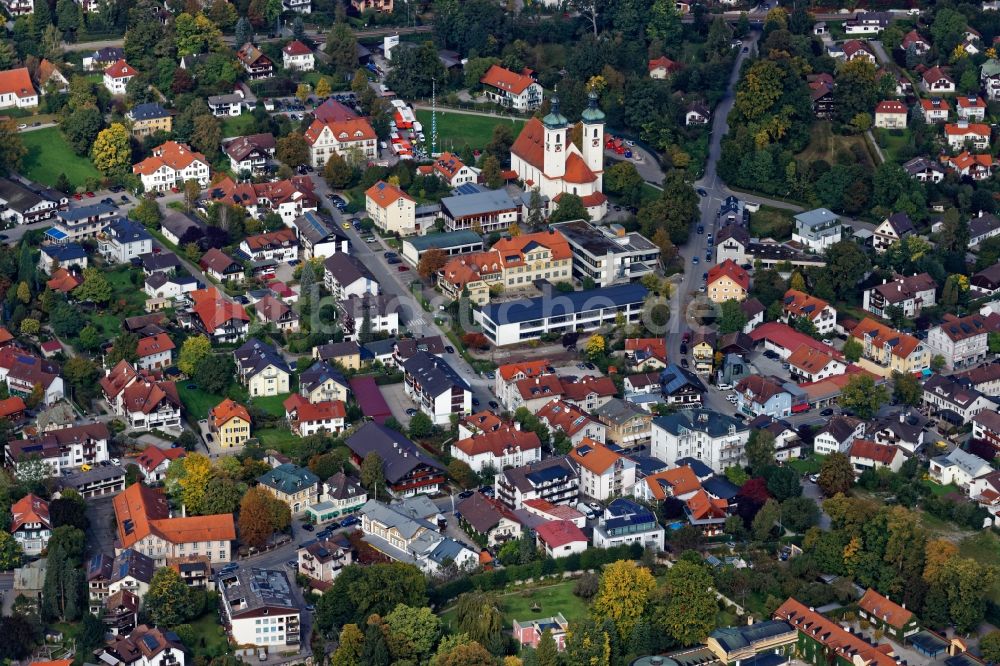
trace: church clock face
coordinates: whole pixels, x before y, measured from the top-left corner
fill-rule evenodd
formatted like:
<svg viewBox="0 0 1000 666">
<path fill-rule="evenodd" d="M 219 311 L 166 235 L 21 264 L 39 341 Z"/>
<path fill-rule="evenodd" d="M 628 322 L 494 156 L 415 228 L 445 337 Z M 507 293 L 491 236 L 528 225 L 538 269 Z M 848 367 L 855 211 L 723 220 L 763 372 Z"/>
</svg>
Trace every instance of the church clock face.
<svg viewBox="0 0 1000 666">
<path fill-rule="evenodd" d="M 593 139 L 592 140 L 592 144 L 594 147 L 598 147 L 599 145 L 599 139 L 595 138 Z"/>
</svg>

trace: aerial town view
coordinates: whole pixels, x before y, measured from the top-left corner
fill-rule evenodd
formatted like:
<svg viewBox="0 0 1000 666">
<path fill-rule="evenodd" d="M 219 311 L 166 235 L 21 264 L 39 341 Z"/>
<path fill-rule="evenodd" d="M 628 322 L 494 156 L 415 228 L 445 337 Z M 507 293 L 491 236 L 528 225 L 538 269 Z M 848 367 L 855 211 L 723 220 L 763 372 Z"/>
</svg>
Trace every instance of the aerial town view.
<svg viewBox="0 0 1000 666">
<path fill-rule="evenodd" d="M 1000 666 L 1000 0 L 0 0 L 0 441 L 0 666 Z"/>
</svg>

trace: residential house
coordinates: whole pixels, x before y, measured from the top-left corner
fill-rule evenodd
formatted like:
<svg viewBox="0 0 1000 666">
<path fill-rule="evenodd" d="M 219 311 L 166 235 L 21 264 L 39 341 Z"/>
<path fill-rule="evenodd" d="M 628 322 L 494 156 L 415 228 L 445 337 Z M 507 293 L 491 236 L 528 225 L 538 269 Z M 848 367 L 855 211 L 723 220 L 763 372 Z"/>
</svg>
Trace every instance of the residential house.
<svg viewBox="0 0 1000 666">
<path fill-rule="evenodd" d="M 789 598 L 774 612 L 773 619 L 786 622 L 798 631 L 798 640 L 795 647 L 796 653 L 805 656 L 804 662 L 812 664 L 821 664 L 831 655 L 836 663 L 851 662 L 871 666 L 892 666 L 896 661 L 891 646 L 885 645 L 877 647 L 868 643 L 865 639 L 793 598 Z"/>
<path fill-rule="evenodd" d="M 866 42 L 859 40 L 849 40 L 842 43 L 842 48 L 845 60 L 849 62 L 855 60 L 866 60 L 872 64 L 876 64 L 877 60 L 874 54 Z"/>
<path fill-rule="evenodd" d="M 991 131 L 989 125 L 978 123 L 970 123 L 966 121 L 945 124 L 945 134 L 947 144 L 954 152 L 968 147 L 981 151 L 990 149 Z"/>
<path fill-rule="evenodd" d="M 497 470 L 507 467 L 518 467 L 542 460 L 541 444 L 537 434 L 531 431 L 521 430 L 519 424 L 511 424 L 501 420 L 490 412 L 482 412 L 467 417 L 460 422 L 459 439 L 451 445 L 451 456 L 466 463 L 477 473 L 489 468 Z"/>
<path fill-rule="evenodd" d="M 867 621 L 875 628 L 897 642 L 903 642 L 910 636 L 920 631 L 919 621 L 913 612 L 883 596 L 873 589 L 869 587 L 858 603 L 859 608 L 858 613 L 860 617 Z"/>
<path fill-rule="evenodd" d="M 126 263 L 152 251 L 152 237 L 146 229 L 134 221 L 124 218 L 116 218 L 98 234 L 98 250 L 108 263 Z"/>
<path fill-rule="evenodd" d="M 394 11 L 394 0 L 350 0 L 351 8 L 359 15 L 367 11 L 373 11 L 377 13 L 390 14 Z"/>
<path fill-rule="evenodd" d="M 288 393 L 291 370 L 282 356 L 274 347 L 255 338 L 251 338 L 240 347 L 233 352 L 236 363 L 238 379 L 247 387 L 251 397 L 264 396 L 273 396 Z"/>
<path fill-rule="evenodd" d="M 275 155 L 276 139 L 271 133 L 265 133 L 238 137 L 223 143 L 223 151 L 229 157 L 231 170 L 236 174 L 261 174 Z"/>
<path fill-rule="evenodd" d="M 493 390 L 500 404 L 512 411 L 522 404 L 519 383 L 527 379 L 538 379 L 544 376 L 554 377 L 554 369 L 548 359 L 538 359 L 500 365 L 496 370 Z"/>
<path fill-rule="evenodd" d="M 561 380 L 562 400 L 583 410 L 589 412 L 599 409 L 613 398 L 617 393 L 617 388 L 611 378 L 589 375 L 572 382 Z"/>
<path fill-rule="evenodd" d="M 101 422 L 68 426 L 29 436 L 25 439 L 8 441 L 5 446 L 5 464 L 14 469 L 16 475 L 20 464 L 37 458 L 47 466 L 52 476 L 58 476 L 85 465 L 94 466 L 109 459 L 108 446 L 110 436 L 107 426 Z"/>
<path fill-rule="evenodd" d="M 483 75 L 480 79 L 486 97 L 490 102 L 522 112 L 535 110 L 542 104 L 543 89 L 533 77 L 531 70 L 526 69 L 519 73 L 513 72 L 494 63 Z"/>
<path fill-rule="evenodd" d="M 706 390 L 704 383 L 692 372 L 675 364 L 670 364 L 660 373 L 661 394 L 667 404 L 686 406 L 701 406 L 702 396 Z"/>
<path fill-rule="evenodd" d="M 919 55 L 923 55 L 929 52 L 931 48 L 931 44 L 915 30 L 910 30 L 904 37 L 900 45 L 901 50 L 908 51 L 912 46 L 913 51 Z"/>
<path fill-rule="evenodd" d="M 88 71 L 96 72 L 105 70 L 108 67 L 124 57 L 124 50 L 120 47 L 104 47 L 84 56 L 82 60 L 83 68 Z"/>
<path fill-rule="evenodd" d="M 639 544 L 658 553 L 664 550 L 665 530 L 660 525 L 653 511 L 629 499 L 619 497 L 609 502 L 593 531 L 593 544 L 595 548 L 612 548 L 624 545 Z"/>
<path fill-rule="evenodd" d="M 103 607 L 97 609 L 108 633 L 115 637 L 126 636 L 132 632 L 139 624 L 139 608 L 141 604 L 141 599 L 128 590 L 120 590 L 105 599 Z M 109 653 L 105 651 L 102 657 Z"/>
<path fill-rule="evenodd" d="M 209 96 L 205 99 L 210 110 L 215 117 L 236 117 L 242 115 L 243 109 L 252 110 L 256 105 L 255 98 L 248 97 L 241 88 L 234 91 L 235 92 L 225 94 Z"/>
<path fill-rule="evenodd" d="M 270 58 L 266 55 L 256 46 L 249 42 L 241 46 L 237 53 L 237 59 L 246 74 L 248 79 L 252 81 L 272 77 L 274 66 Z"/>
<path fill-rule="evenodd" d="M 174 382 L 152 380 L 140 372 L 131 364 L 122 359 L 99 380 L 105 398 L 115 414 L 125 419 L 131 428 L 180 428 L 181 404 Z"/>
<path fill-rule="evenodd" d="M 293 226 L 294 220 L 308 212 L 317 212 L 319 204 L 312 180 L 306 176 L 295 176 L 291 178 L 277 181 L 251 182 L 237 182 L 227 176 L 212 187 L 208 193 L 208 200 L 243 207 L 254 219 L 263 219 L 268 212 L 274 212 L 280 217 L 286 226 Z"/>
<path fill-rule="evenodd" d="M 700 125 L 707 125 L 711 119 L 711 113 L 705 105 L 700 103 L 695 103 L 687 108 L 685 115 L 685 126 Z"/>
<path fill-rule="evenodd" d="M 737 407 L 744 414 L 756 416 L 765 414 L 774 418 L 781 418 L 791 415 L 792 401 L 792 395 L 775 379 L 758 375 L 752 375 L 743 379 L 736 385 L 735 390 L 738 397 Z"/>
<path fill-rule="evenodd" d="M 950 94 L 955 92 L 956 88 L 953 80 L 940 66 L 935 66 L 926 70 L 921 77 L 920 86 L 923 91 L 930 94 Z"/>
<path fill-rule="evenodd" d="M 936 414 L 956 427 L 960 427 L 969 422 L 982 411 L 998 409 L 996 399 L 985 395 L 975 389 L 967 379 L 957 379 L 942 375 L 934 374 L 923 385 L 922 403 L 928 414 Z"/>
<path fill-rule="evenodd" d="M 816 330 L 817 334 L 825 336 L 833 332 L 836 325 L 837 311 L 824 300 L 794 289 L 790 289 L 785 292 L 783 303 L 783 320 L 786 324 L 793 325 L 796 318 L 806 318 L 812 323 Z"/>
<path fill-rule="evenodd" d="M 356 513 L 368 500 L 367 492 L 362 488 L 359 480 L 342 472 L 337 472 L 324 482 L 322 492 L 320 496 L 321 501 L 307 508 L 307 514 L 319 525 L 341 517 Z"/>
<path fill-rule="evenodd" d="M 975 441 L 983 442 L 991 446 L 998 455 L 1000 455 L 1000 412 L 983 410 L 972 419 L 972 439 Z"/>
<path fill-rule="evenodd" d="M 922 114 L 926 123 L 931 124 L 947 122 L 950 112 L 950 105 L 947 100 L 937 97 L 930 98 L 921 98 L 920 102 Z"/>
<path fill-rule="evenodd" d="M 898 417 L 887 417 L 878 421 L 870 431 L 870 439 L 880 444 L 890 444 L 900 449 L 907 455 L 915 454 L 923 445 L 924 435 L 927 428 L 928 419 L 915 409 L 900 411 Z"/>
<path fill-rule="evenodd" d="M 231 558 L 231 546 L 236 537 L 234 521 L 232 514 L 180 517 L 171 517 L 168 503 L 162 490 L 146 487 L 136 482 L 117 495 L 113 501 L 117 535 L 116 551 L 132 548 L 153 559 L 157 566 L 164 566 L 168 557 L 177 557 L 192 554 L 207 555 L 214 564 L 229 562 Z"/>
<path fill-rule="evenodd" d="M 143 273 L 147 277 L 158 272 L 169 274 L 180 270 L 182 266 L 180 261 L 173 252 L 166 251 L 157 253 L 150 252 L 140 257 L 142 263 Z"/>
<path fill-rule="evenodd" d="M 49 503 L 30 493 L 11 505 L 11 520 L 9 531 L 25 556 L 30 557 L 39 557 L 46 548 L 49 538 L 52 533 L 52 526 L 49 513 Z"/>
<path fill-rule="evenodd" d="M 349 543 L 344 543 L 331 537 L 323 540 L 311 540 L 301 545 L 297 552 L 297 572 L 309 578 L 311 584 L 319 583 L 319 589 L 328 589 L 325 584 L 331 584 L 344 568 L 354 562 L 353 551 Z"/>
<path fill-rule="evenodd" d="M 446 484 L 444 468 L 437 461 L 423 453 L 415 444 L 401 434 L 376 422 L 367 422 L 354 432 L 345 442 L 352 454 L 353 460 L 358 466 L 369 453 L 377 453 L 383 462 L 383 474 L 390 492 L 401 497 L 425 493 L 434 493 Z"/>
<path fill-rule="evenodd" d="M 986 461 L 979 457 L 960 448 L 955 448 L 945 456 L 939 456 L 931 459 L 929 469 L 930 478 L 936 483 L 943 485 L 955 484 L 966 493 L 974 480 L 987 475 L 993 472 L 992 466 Z"/>
<path fill-rule="evenodd" d="M 370 499 L 361 509 L 363 540 L 378 551 L 393 560 L 412 564 L 429 574 L 437 574 L 447 567 L 453 567 L 461 571 L 470 569 L 478 565 L 478 553 L 439 533 L 437 524 L 427 519 L 436 517 L 437 508 L 428 501 L 426 510 L 419 510 L 422 504 L 408 500 L 398 504 L 388 505 Z M 429 510 L 435 513 L 429 516 L 423 515 Z"/>
<path fill-rule="evenodd" d="M 297 237 L 293 229 L 286 227 L 281 229 L 254 235 L 246 238 L 241 242 L 239 249 L 246 257 L 255 262 L 267 261 L 280 262 L 288 262 L 299 258 L 298 251 Z"/>
<path fill-rule="evenodd" d="M 676 466 L 679 459 L 692 458 L 703 463 L 717 473 L 721 473 L 728 467 L 741 464 L 745 459 L 745 447 L 750 431 L 748 426 L 728 415 L 700 408 L 695 409 L 687 408 L 666 416 L 656 418 L 653 422 L 650 452 L 651 456 L 663 461 L 669 466 Z"/>
<path fill-rule="evenodd" d="M 740 303 L 740 308 L 746 318 L 746 323 L 741 333 L 748 334 L 759 326 L 764 323 L 765 309 L 758 299 L 754 298 L 750 298 Z"/>
<path fill-rule="evenodd" d="M 908 107 L 903 103 L 896 100 L 881 101 L 875 108 L 875 127 L 886 129 L 904 129 L 907 127 L 908 115 Z"/>
<path fill-rule="evenodd" d="M 467 382 L 444 360 L 425 352 L 419 352 L 403 364 L 405 393 L 417 403 L 419 409 L 430 417 L 437 426 L 450 423 L 453 414 L 471 414 L 472 391 Z"/>
<path fill-rule="evenodd" d="M 286 44 L 282 49 L 282 54 L 283 68 L 287 71 L 312 71 L 315 67 L 313 51 L 299 40 L 294 40 Z"/>
<path fill-rule="evenodd" d="M 873 238 L 873 245 L 876 252 L 881 254 L 890 248 L 893 244 L 914 233 L 914 225 L 906 213 L 900 212 L 888 216 L 880 225 L 875 228 Z"/>
<path fill-rule="evenodd" d="M 985 120 L 986 104 L 983 99 L 975 95 L 969 96 L 960 96 L 956 99 L 957 115 L 959 120 L 972 121 L 976 121 L 981 122 Z"/>
<path fill-rule="evenodd" d="M 215 342 L 224 343 L 236 342 L 247 333 L 249 326 L 249 318 L 242 305 L 222 298 L 215 288 L 210 287 L 193 291 L 189 294 L 194 303 L 193 310 L 197 322 L 202 330 Z"/>
<path fill-rule="evenodd" d="M 378 295 L 351 295 L 338 302 L 338 310 L 340 314 L 345 340 L 356 342 L 359 336 L 363 321 L 368 318 L 373 333 L 379 333 L 391 336 L 397 335 L 400 330 L 399 314 L 396 299 L 380 294 Z"/>
<path fill-rule="evenodd" d="M 556 505 L 571 503 L 575 504 L 580 494 L 580 475 L 575 466 L 568 456 L 553 456 L 542 460 L 517 467 L 507 468 L 497 472 L 494 481 L 496 498 L 513 510 L 521 509 L 527 501 L 541 499 Z"/>
<path fill-rule="evenodd" d="M 571 450 L 569 456 L 579 469 L 581 492 L 588 497 L 598 500 L 607 500 L 626 493 L 636 482 L 636 463 L 624 455 L 597 441 L 584 437 L 579 444 Z"/>
<path fill-rule="evenodd" d="M 668 364 L 665 338 L 625 338 L 625 357 L 631 369 L 637 371 L 646 371 L 664 369 Z"/>
<path fill-rule="evenodd" d="M 158 102 L 136 104 L 125 114 L 130 124 L 132 136 L 140 140 L 158 132 L 170 133 L 172 129 L 172 116 Z"/>
<path fill-rule="evenodd" d="M 820 455 L 828 455 L 832 453 L 847 453 L 854 440 L 865 437 L 866 422 L 855 418 L 842 415 L 837 415 L 830 418 L 825 425 L 816 435 L 814 439 L 814 451 Z"/>
<path fill-rule="evenodd" d="M 638 232 L 627 232 L 620 225 L 601 226 L 582 220 L 557 223 L 551 227 L 563 235 L 571 248 L 573 257 L 572 267 L 574 275 L 582 280 L 593 280 L 596 286 L 601 287 L 638 280 L 653 272 L 660 261 L 660 251 L 658 247 Z"/>
<path fill-rule="evenodd" d="M 542 423 L 546 426 L 553 437 L 558 437 L 560 432 L 575 446 L 580 444 L 587 438 L 600 442 L 604 442 L 606 438 L 606 427 L 601 423 L 593 419 L 581 409 L 572 404 L 559 400 L 551 400 L 538 411 L 536 415 Z"/>
<path fill-rule="evenodd" d="M 1000 261 L 991 266 L 973 275 L 970 280 L 970 288 L 973 293 L 984 296 L 992 296 L 1000 294 Z"/>
<path fill-rule="evenodd" d="M 982 83 L 985 94 L 990 101 L 995 101 L 1000 99 L 1000 61 L 995 58 L 987 59 L 981 66 L 980 73 L 980 79 Z"/>
<path fill-rule="evenodd" d="M 227 398 L 210 410 L 208 415 L 209 425 L 215 437 L 215 443 L 224 448 L 242 447 L 250 437 L 252 420 L 246 407 Z"/>
<path fill-rule="evenodd" d="M 167 333 L 161 332 L 155 334 L 142 337 L 138 340 L 136 347 L 136 361 L 135 366 L 138 370 L 143 371 L 163 369 L 173 365 L 173 351 L 176 347 Z"/>
<path fill-rule="evenodd" d="M 344 231 L 332 224 L 328 223 L 312 211 L 307 211 L 295 218 L 292 223 L 297 232 L 302 250 L 302 259 L 322 259 L 338 252 L 348 252 L 350 245 L 348 237 Z"/>
<path fill-rule="evenodd" d="M 945 173 L 941 166 L 934 161 L 924 157 L 917 157 L 903 164 L 904 171 L 912 178 L 922 182 L 926 182 L 939 183 L 945 178 Z"/>
<path fill-rule="evenodd" d="M 750 285 L 749 273 L 730 259 L 727 259 L 721 263 L 711 268 L 708 272 L 706 287 L 709 299 L 716 303 L 721 303 L 728 300 L 742 301 L 746 298 Z"/>
<path fill-rule="evenodd" d="M 487 497 L 478 491 L 463 499 L 456 506 L 456 514 L 460 516 L 460 523 L 463 528 L 475 536 L 484 539 L 488 546 L 498 546 L 509 540 L 520 538 L 522 531 L 522 526 L 509 508 L 497 500 Z"/>
<path fill-rule="evenodd" d="M 536 538 L 539 546 L 544 552 L 547 557 L 554 558 L 567 557 L 575 554 L 579 554 L 586 550 L 589 544 L 589 540 L 582 530 L 569 520 L 555 520 L 543 523 L 535 529 Z"/>
<path fill-rule="evenodd" d="M 43 393 L 43 405 L 50 405 L 65 397 L 64 383 L 57 365 L 13 346 L 0 348 L 0 381 L 6 384 L 10 395 L 27 398 L 32 394 L 36 386 L 41 386 Z"/>
<path fill-rule="evenodd" d="M 116 206 L 105 203 L 98 203 L 66 210 L 59 210 L 56 214 L 57 219 L 53 227 L 46 232 L 46 236 L 60 244 L 70 243 L 84 239 L 95 237 L 98 232 L 104 228 L 109 220 L 119 214 Z"/>
<path fill-rule="evenodd" d="M 116 635 L 116 639 L 96 651 L 96 661 L 111 666 L 184 666 L 186 662 L 185 647 L 174 632 L 149 627 L 148 625 L 140 625 L 124 636 L 127 624 L 118 626 L 122 631 Z M 126 601 L 125 608 L 117 609 L 128 615 L 130 611 Z M 106 622 L 111 618 L 104 616 Z"/>
<path fill-rule="evenodd" d="M 937 285 L 931 276 L 927 273 L 922 273 L 909 276 L 900 276 L 891 282 L 886 282 L 866 290 L 863 295 L 863 309 L 880 317 L 888 318 L 888 308 L 893 307 L 901 308 L 904 317 L 912 319 L 918 317 L 923 308 L 934 306 L 936 302 L 935 298 Z"/>
<path fill-rule="evenodd" d="M 380 290 L 379 284 L 368 268 L 355 257 L 344 253 L 337 253 L 324 260 L 324 283 L 338 301 L 353 296 L 378 295 Z"/>
<path fill-rule="evenodd" d="M 257 479 L 258 485 L 266 490 L 276 498 L 288 505 L 293 516 L 298 516 L 305 512 L 306 508 L 318 501 L 321 488 L 320 479 L 312 471 L 289 463 L 285 463 L 269 470 Z"/>
<path fill-rule="evenodd" d="M 450 188 L 454 189 L 465 183 L 475 183 L 479 177 L 476 170 L 464 164 L 457 155 L 446 151 L 437 156 L 432 165 L 425 167 L 418 167 L 418 172 L 425 172 L 425 175 L 435 175 L 439 178 Z"/>
<path fill-rule="evenodd" d="M 1000 219 L 993 214 L 980 211 L 976 217 L 969 221 L 969 247 L 975 247 L 987 239 L 1000 234 Z"/>
<path fill-rule="evenodd" d="M 886 28 L 893 19 L 892 15 L 887 12 L 876 12 L 866 11 L 856 13 L 854 17 L 846 20 L 844 23 L 844 30 L 847 35 L 854 35 L 861 34 L 866 35 L 877 34 Z"/>
<path fill-rule="evenodd" d="M 985 317 L 976 313 L 961 318 L 949 313 L 945 313 L 942 322 L 928 331 L 926 342 L 931 354 L 943 356 L 945 363 L 945 368 L 949 370 L 960 369 L 977 365 L 986 359 L 988 352 L 988 335 L 991 329 Z"/>
<path fill-rule="evenodd" d="M 138 72 L 123 59 L 121 59 L 116 62 L 104 70 L 103 79 L 103 85 L 112 95 L 121 96 L 127 94 L 127 87 L 131 80 L 138 76 Z"/>
<path fill-rule="evenodd" d="M 27 68 L 21 67 L 0 72 L 0 109 L 11 108 L 29 108 L 38 106 L 38 94 L 33 85 Z"/>
<path fill-rule="evenodd" d="M 862 343 L 863 348 L 861 366 L 886 377 L 894 371 L 910 374 L 915 374 L 929 368 L 931 353 L 925 344 L 913 336 L 899 332 L 869 317 L 864 320 L 851 331 L 851 337 Z"/>
<path fill-rule="evenodd" d="M 526 621 L 512 620 L 512 631 L 514 638 L 523 647 L 537 648 L 539 642 L 543 633 L 547 630 L 556 644 L 557 651 L 565 651 L 568 628 L 568 622 L 560 612 L 554 616 Z"/>
<path fill-rule="evenodd" d="M 299 376 L 299 393 L 305 397 L 312 403 L 318 403 L 328 401 L 335 401 L 346 402 L 350 388 L 348 383 L 342 374 L 327 362 L 319 360 Z"/>
<path fill-rule="evenodd" d="M 219 575 L 217 581 L 222 619 L 233 644 L 265 647 L 276 652 L 295 650 L 300 643 L 301 611 L 290 581 L 284 571 L 244 567 Z"/>
<path fill-rule="evenodd" d="M 613 398 L 591 412 L 594 417 L 606 426 L 606 441 L 626 448 L 647 442 L 651 436 L 652 414 L 634 404 L 617 398 Z"/>
<path fill-rule="evenodd" d="M 847 367 L 844 361 L 826 352 L 802 345 L 785 361 L 789 364 L 789 371 L 795 380 L 806 382 L 816 382 L 830 377 L 845 374 Z"/>
<path fill-rule="evenodd" d="M 161 191 L 183 187 L 188 180 L 195 180 L 202 189 L 208 186 L 210 175 L 209 163 L 203 154 L 192 150 L 188 145 L 174 141 L 168 141 L 154 149 L 152 155 L 133 166 L 133 173 L 138 174 L 146 192 Z"/>
<path fill-rule="evenodd" d="M 299 315 L 287 305 L 273 296 L 268 294 L 256 302 L 254 306 L 257 317 L 262 323 L 274 326 L 276 330 L 284 332 L 295 332 L 299 330 Z"/>
<path fill-rule="evenodd" d="M 820 208 L 801 213 L 795 215 L 795 225 L 792 236 L 792 241 L 801 245 L 810 251 L 817 252 L 822 252 L 828 247 L 840 241 L 842 225 L 838 216 L 825 208 Z"/>
<path fill-rule="evenodd" d="M 765 659 L 772 655 L 778 658 L 787 658 L 794 654 L 798 633 L 792 626 L 785 622 L 777 620 L 765 620 L 742 626 L 726 627 L 718 628 L 711 633 L 706 641 L 707 648 L 716 656 L 720 663 L 731 664 L 756 661 L 757 657 Z"/>
<path fill-rule="evenodd" d="M 150 445 L 142 451 L 136 459 L 136 464 L 145 481 L 150 485 L 163 482 L 166 478 L 167 469 L 172 461 L 180 458 L 186 455 L 186 450 L 180 447 L 174 447 L 167 449 L 162 449 L 155 445 Z"/>
<path fill-rule="evenodd" d="M 810 90 L 811 104 L 814 116 L 821 119 L 828 119 L 833 117 L 836 109 L 836 98 L 834 94 L 834 84 L 830 76 L 830 80 L 818 79 L 809 81 L 808 85 Z"/>
<path fill-rule="evenodd" d="M 906 458 L 904 452 L 896 446 L 889 444 L 880 444 L 866 439 L 855 439 L 848 450 L 848 455 L 851 465 L 855 468 L 855 473 L 859 474 L 867 470 L 875 470 L 886 468 L 894 472 L 898 472 Z"/>
<path fill-rule="evenodd" d="M 0 221 L 16 224 L 28 224 L 52 218 L 56 213 L 60 205 L 59 201 L 52 199 L 7 178 L 0 178 Z"/>
<path fill-rule="evenodd" d="M 314 120 L 304 135 L 310 150 L 310 163 L 317 168 L 323 167 L 328 159 L 335 153 L 351 162 L 363 163 L 376 159 L 378 155 L 378 136 L 365 118 L 351 117 L 338 120 Z"/>
<path fill-rule="evenodd" d="M 196 216 L 182 213 L 173 209 L 168 209 L 160 223 L 160 231 L 166 239 L 175 245 L 181 246 L 203 237 L 208 227 L 206 223 Z"/>
<path fill-rule="evenodd" d="M 674 73 L 683 69 L 683 65 L 664 56 L 648 61 L 648 72 L 650 78 L 658 80 L 664 80 Z"/>
<path fill-rule="evenodd" d="M 313 403 L 306 398 L 299 394 L 293 394 L 283 402 L 285 414 L 290 430 L 301 437 L 305 437 L 322 432 L 338 434 L 345 430 L 346 408 L 342 401 L 325 401 Z"/>
</svg>

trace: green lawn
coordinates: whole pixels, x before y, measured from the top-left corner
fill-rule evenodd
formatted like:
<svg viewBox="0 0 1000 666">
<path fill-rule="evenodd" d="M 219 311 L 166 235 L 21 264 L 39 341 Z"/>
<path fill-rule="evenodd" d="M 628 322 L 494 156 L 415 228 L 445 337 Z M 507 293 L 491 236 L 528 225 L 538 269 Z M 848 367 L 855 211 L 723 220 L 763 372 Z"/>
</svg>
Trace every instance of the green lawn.
<svg viewBox="0 0 1000 666">
<path fill-rule="evenodd" d="M 818 473 L 823 462 L 824 456 L 816 455 L 815 454 L 803 460 L 797 459 L 791 460 L 788 464 L 794 469 L 802 475 Z"/>
<path fill-rule="evenodd" d="M 1000 536 L 987 528 L 971 536 L 958 543 L 960 555 L 971 558 L 982 564 L 988 563 L 996 565 L 1000 562 Z M 1000 604 L 1000 579 L 990 587 L 989 598 L 995 604 Z"/>
<path fill-rule="evenodd" d="M 77 156 L 68 145 L 57 127 L 52 127 L 24 133 L 20 135 L 27 151 L 23 161 L 21 171 L 27 178 L 51 187 L 55 186 L 60 174 L 64 173 L 74 187 L 82 188 L 87 179 L 102 177 L 87 157 Z"/>
<path fill-rule="evenodd" d="M 217 405 L 224 400 L 224 396 L 209 393 L 200 389 L 191 381 L 183 381 L 177 383 L 178 394 L 181 401 L 187 414 L 191 415 L 194 419 L 199 420 L 207 418 L 208 412 Z"/>
<path fill-rule="evenodd" d="M 857 145 L 862 148 L 866 163 L 871 164 L 871 157 L 864 135 L 835 135 L 830 121 L 817 121 L 813 126 L 809 145 L 797 156 L 800 162 L 808 164 L 816 161 L 823 160 L 830 164 L 838 164 L 838 155 L 842 153 L 853 158 L 852 147 Z"/>
<path fill-rule="evenodd" d="M 556 584 L 521 588 L 512 592 L 501 594 L 504 624 L 508 628 L 514 620 L 527 620 L 547 617 L 560 613 L 571 623 L 586 618 L 589 612 L 587 602 L 572 594 L 573 580 Z M 454 607 L 441 613 L 443 625 L 454 629 Z M 540 609 L 531 610 L 536 603 Z"/>
<path fill-rule="evenodd" d="M 255 125 L 255 121 L 253 115 L 249 113 L 244 113 L 239 116 L 227 118 L 222 124 L 223 137 L 229 137 L 242 136 L 253 132 Z"/>
<path fill-rule="evenodd" d="M 794 224 L 794 218 L 791 211 L 761 205 L 759 211 L 750 214 L 750 233 L 753 238 L 771 238 L 777 241 L 790 240 Z"/>
<path fill-rule="evenodd" d="M 877 130 L 877 134 L 878 142 L 885 156 L 888 161 L 901 162 L 898 156 L 899 151 L 905 146 L 912 145 L 912 138 L 909 130 Z"/>
<path fill-rule="evenodd" d="M 282 402 L 289 397 L 290 393 L 280 394 L 280 395 L 265 397 L 256 397 L 252 399 L 253 404 L 258 408 L 265 412 L 274 416 L 283 417 L 285 412 Z"/>
<path fill-rule="evenodd" d="M 511 125 L 515 138 L 526 121 L 519 119 L 480 116 L 439 111 L 437 115 L 437 127 L 438 135 L 437 150 L 460 152 L 466 144 L 475 149 L 483 149 L 491 140 L 494 127 L 500 124 Z M 429 143 L 431 138 L 432 116 L 431 110 L 416 110 L 417 119 L 423 126 L 423 131 Z"/>
<path fill-rule="evenodd" d="M 210 611 L 194 622 L 190 623 L 196 637 L 194 644 L 187 646 L 195 657 L 203 656 L 209 659 L 229 653 L 230 649 L 228 639 L 224 630 L 220 624 L 217 614 Z"/>
<path fill-rule="evenodd" d="M 252 432 L 253 436 L 257 438 L 265 449 L 273 448 L 286 455 L 291 455 L 297 447 L 297 445 L 300 440 L 298 436 L 286 429 L 268 428 L 269 429 L 256 430 Z"/>
<path fill-rule="evenodd" d="M 962 490 L 953 484 L 946 485 L 942 485 L 929 480 L 925 480 L 924 483 L 933 495 L 938 496 L 942 496 L 954 493 L 962 494 Z"/>
<path fill-rule="evenodd" d="M 145 310 L 144 305 L 148 295 L 140 288 L 141 282 L 137 286 L 132 280 L 132 269 L 123 270 L 119 269 L 108 272 L 105 275 L 113 290 L 112 303 L 123 299 L 128 303 L 130 309 L 135 311 L 134 314 L 142 314 Z"/>
</svg>

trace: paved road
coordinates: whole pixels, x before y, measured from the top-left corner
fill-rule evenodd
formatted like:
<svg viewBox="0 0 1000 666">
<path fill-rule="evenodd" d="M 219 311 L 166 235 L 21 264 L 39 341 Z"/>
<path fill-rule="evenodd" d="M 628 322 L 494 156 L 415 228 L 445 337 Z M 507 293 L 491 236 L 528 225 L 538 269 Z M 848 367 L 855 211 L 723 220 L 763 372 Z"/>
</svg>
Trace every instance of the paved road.
<svg viewBox="0 0 1000 666">
<path fill-rule="evenodd" d="M 881 41 L 873 40 L 868 42 L 871 47 L 872 47 L 879 62 L 884 65 L 891 65 L 893 60 L 885 50 L 884 46 Z"/>
</svg>

